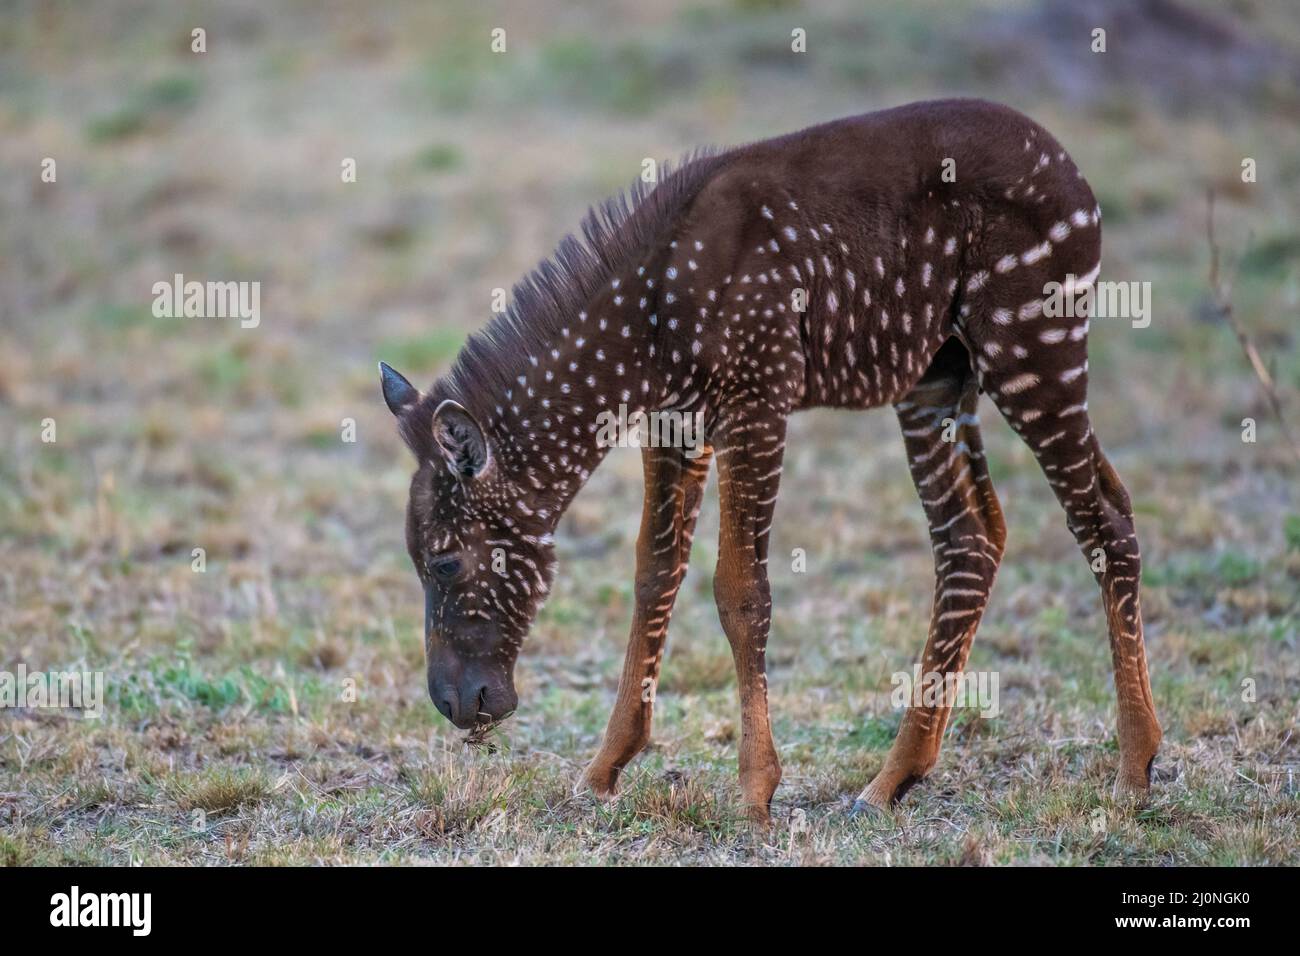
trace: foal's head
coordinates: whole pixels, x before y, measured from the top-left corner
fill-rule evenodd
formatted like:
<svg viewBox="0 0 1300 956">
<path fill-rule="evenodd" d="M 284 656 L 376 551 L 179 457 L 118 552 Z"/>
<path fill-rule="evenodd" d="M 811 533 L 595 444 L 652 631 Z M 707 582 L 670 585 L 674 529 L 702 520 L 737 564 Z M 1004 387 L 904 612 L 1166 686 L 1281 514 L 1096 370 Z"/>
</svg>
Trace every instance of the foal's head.
<svg viewBox="0 0 1300 956">
<path fill-rule="evenodd" d="M 552 582 L 555 565 L 551 533 L 555 518 L 536 504 L 536 489 L 511 480 L 481 423 L 440 384 L 424 396 L 401 375 L 381 362 L 382 393 L 419 465 L 411 480 L 406 523 L 407 548 L 424 590 L 427 681 L 432 703 L 457 727 L 465 729 L 503 719 L 514 711 L 518 702 L 512 674 L 519 648 Z"/>
</svg>

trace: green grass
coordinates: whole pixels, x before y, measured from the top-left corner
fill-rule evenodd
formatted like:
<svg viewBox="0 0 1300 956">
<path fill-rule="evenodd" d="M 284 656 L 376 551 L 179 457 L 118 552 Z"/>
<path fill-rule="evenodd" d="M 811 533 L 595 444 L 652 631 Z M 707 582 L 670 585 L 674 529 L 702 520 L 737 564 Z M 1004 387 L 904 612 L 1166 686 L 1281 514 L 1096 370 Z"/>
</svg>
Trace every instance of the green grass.
<svg viewBox="0 0 1300 956">
<path fill-rule="evenodd" d="M 427 333 L 416 336 L 385 339 L 376 346 L 376 352 L 382 360 L 408 374 L 443 370 L 455 357 L 465 342 L 466 334 L 458 329 L 432 329 Z"/>
<path fill-rule="evenodd" d="M 93 143 L 108 143 L 142 135 L 152 123 L 175 118 L 192 110 L 199 99 L 201 86 L 192 75 L 176 74 L 161 78 L 129 93 L 122 105 L 91 120 L 86 127 L 86 137 Z"/>
<path fill-rule="evenodd" d="M 445 172 L 460 168 L 463 164 L 463 156 L 461 150 L 451 143 L 435 143 L 421 150 L 415 157 L 415 163 L 419 168 L 434 172 Z"/>
</svg>

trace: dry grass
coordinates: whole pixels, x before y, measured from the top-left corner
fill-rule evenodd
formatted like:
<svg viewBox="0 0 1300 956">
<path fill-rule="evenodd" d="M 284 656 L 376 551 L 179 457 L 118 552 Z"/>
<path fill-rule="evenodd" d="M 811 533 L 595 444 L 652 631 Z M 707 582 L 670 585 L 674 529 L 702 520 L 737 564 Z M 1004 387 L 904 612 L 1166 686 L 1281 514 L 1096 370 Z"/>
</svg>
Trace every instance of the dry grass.
<svg viewBox="0 0 1300 956">
<path fill-rule="evenodd" d="M 110 698 L 100 721 L 38 711 L 0 712 L 0 863 L 507 863 L 974 864 L 1298 863 L 1300 505 L 1295 472 L 1229 329 L 1206 319 L 1203 187 L 1217 186 L 1219 242 L 1230 252 L 1255 236 L 1234 288 L 1235 315 L 1259 343 L 1293 409 L 1300 379 L 1295 333 L 1300 286 L 1300 135 L 1281 104 L 1245 93 L 1230 114 L 1169 110 L 1140 88 L 1030 93 L 963 51 L 994 13 L 972 5 L 831 5 L 622 3 L 609 31 L 561 5 L 402 4 L 386 19 L 332 19 L 315 7 L 140 3 L 126 19 L 70 5 L 23 6 L 0 27 L 0 157 L 11 174 L 0 185 L 0 667 L 102 669 Z M 769 649 L 774 727 L 786 771 L 770 832 L 753 830 L 737 815 L 735 682 L 710 598 L 717 497 L 711 490 L 671 637 L 652 748 L 628 773 L 623 798 L 606 806 L 571 793 L 610 707 L 628 621 L 641 470 L 634 451 L 613 454 L 560 525 L 561 577 L 519 663 L 520 712 L 470 750 L 425 697 L 418 590 L 401 545 L 408 463 L 377 392 L 377 358 L 427 382 L 485 316 L 493 287 L 507 286 L 574 224 L 583 206 L 635 176 L 641 160 L 709 141 L 736 142 L 944 91 L 990 95 L 1031 111 L 1067 144 L 1103 199 L 1109 277 L 1153 282 L 1156 312 L 1149 330 L 1097 322 L 1092 335 L 1092 414 L 1136 501 L 1147 569 L 1144 597 L 1155 696 L 1166 733 L 1154 803 L 1131 813 L 1105 799 L 1117 761 L 1109 658 L 1096 589 L 1030 456 L 985 405 L 990 456 L 1011 529 L 1008 552 L 970 667 L 1001 675 L 1001 716 L 958 716 L 936 772 L 890 818 L 849 819 L 847 805 L 880 764 L 898 722 L 888 676 L 910 666 L 922 643 L 931 585 L 929 548 L 891 414 L 810 413 L 795 420 L 771 553 L 776 615 Z M 150 285 L 173 274 L 263 281 L 263 325 L 152 317 Z M 1283 2 L 1256 4 L 1248 27 L 1297 48 L 1300 26 Z M 511 53 L 493 59 L 483 38 L 500 21 L 510 30 Z M 185 41 L 192 24 L 207 23 L 210 53 L 196 60 Z M 809 28 L 810 53 L 790 62 L 790 21 Z M 1259 158 L 1260 184 L 1237 182 L 1241 155 Z M 58 159 L 58 184 L 38 182 L 41 156 Z M 358 158 L 358 183 L 339 183 L 342 157 Z M 1242 418 L 1259 419 L 1260 441 L 1240 441 Z M 797 547 L 809 554 L 806 574 L 781 559 Z M 340 442 L 341 419 L 356 419 L 358 441 Z M 57 421 L 57 443 L 39 440 L 44 418 Z M 206 549 L 206 572 L 190 570 L 194 547 Z"/>
</svg>

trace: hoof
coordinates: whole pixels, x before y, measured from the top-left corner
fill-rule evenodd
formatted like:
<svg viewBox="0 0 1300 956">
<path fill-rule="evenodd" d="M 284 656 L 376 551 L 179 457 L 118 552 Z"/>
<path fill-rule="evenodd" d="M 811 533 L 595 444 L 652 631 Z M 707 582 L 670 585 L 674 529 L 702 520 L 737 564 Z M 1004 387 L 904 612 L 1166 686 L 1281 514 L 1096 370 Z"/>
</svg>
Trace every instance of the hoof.
<svg viewBox="0 0 1300 956">
<path fill-rule="evenodd" d="M 850 817 L 873 818 L 878 818 L 884 816 L 884 811 L 879 807 L 861 798 L 855 800 L 849 813 Z"/>
<path fill-rule="evenodd" d="M 772 823 L 768 805 L 745 805 L 745 816 L 749 823 L 756 826 L 765 827 L 769 827 Z"/>
<path fill-rule="evenodd" d="M 882 775 L 877 775 L 857 797 L 850 812 L 853 817 L 867 816 L 878 817 L 886 816 L 898 806 L 901 798 L 921 777 L 911 774 L 894 786 L 890 786 Z"/>
<path fill-rule="evenodd" d="M 609 774 L 593 774 L 589 771 L 582 775 L 574 787 L 573 792 L 575 796 L 588 795 L 601 802 L 606 803 L 611 802 L 618 797 L 617 783 Z"/>
<path fill-rule="evenodd" d="M 1133 770 L 1121 769 L 1115 780 L 1112 790 L 1112 796 L 1115 802 L 1126 806 L 1143 807 L 1149 802 L 1151 790 L 1150 784 L 1154 757 L 1144 768 Z"/>
</svg>

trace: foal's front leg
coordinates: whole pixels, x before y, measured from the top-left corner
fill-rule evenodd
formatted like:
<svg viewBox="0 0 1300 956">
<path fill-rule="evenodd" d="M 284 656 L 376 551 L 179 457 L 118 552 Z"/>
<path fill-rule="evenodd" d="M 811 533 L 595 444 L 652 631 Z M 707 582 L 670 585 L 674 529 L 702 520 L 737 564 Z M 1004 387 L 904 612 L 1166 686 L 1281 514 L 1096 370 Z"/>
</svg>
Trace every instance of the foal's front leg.
<svg viewBox="0 0 1300 956">
<path fill-rule="evenodd" d="M 765 652 L 771 617 L 771 602 L 767 574 L 767 550 L 784 453 L 785 419 L 770 411 L 765 417 L 734 421 L 719 443 L 720 550 L 713 588 L 721 622 L 732 649 L 737 674 L 741 707 L 741 733 L 739 749 L 739 770 L 742 795 L 752 820 L 767 822 L 770 802 L 781 777 L 781 767 L 772 736 L 768 708 Z"/>
<path fill-rule="evenodd" d="M 695 522 L 699 511 L 713 449 L 705 448 L 696 458 L 688 458 L 683 449 L 648 448 L 643 451 L 645 495 L 637 552 L 634 618 L 616 700 L 600 750 L 584 773 L 582 783 L 600 797 L 610 797 L 617 791 L 617 779 L 622 768 L 646 746 L 650 739 L 654 696 L 670 615 L 687 567 Z"/>
</svg>

